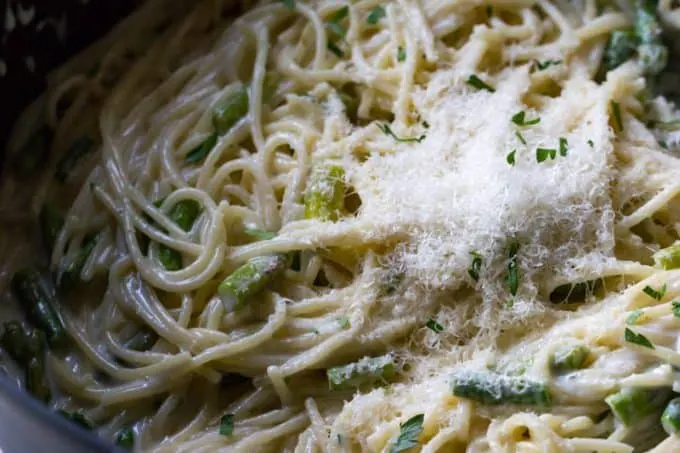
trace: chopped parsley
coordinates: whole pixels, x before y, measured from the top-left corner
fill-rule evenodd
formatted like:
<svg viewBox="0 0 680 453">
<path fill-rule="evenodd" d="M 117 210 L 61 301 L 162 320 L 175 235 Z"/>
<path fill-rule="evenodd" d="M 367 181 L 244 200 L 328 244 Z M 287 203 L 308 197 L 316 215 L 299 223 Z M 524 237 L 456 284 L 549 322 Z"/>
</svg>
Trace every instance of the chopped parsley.
<svg viewBox="0 0 680 453">
<path fill-rule="evenodd" d="M 220 421 L 219 434 L 228 437 L 233 434 L 234 424 L 233 419 L 235 414 L 229 413 L 221 417 Z"/>
<path fill-rule="evenodd" d="M 332 36 L 329 36 L 327 44 L 327 48 L 333 53 L 340 58 L 344 57 L 344 53 L 338 45 L 336 41 L 340 41 L 344 40 L 346 32 L 341 23 L 349 14 L 349 6 L 344 6 L 335 11 L 335 12 L 330 18 L 327 24 L 327 26 Z"/>
<path fill-rule="evenodd" d="M 134 432 L 131 426 L 126 426 L 119 431 L 116 435 L 116 444 L 122 447 L 127 449 L 131 449 L 134 445 Z"/>
<path fill-rule="evenodd" d="M 426 323 L 426 326 L 431 330 L 436 333 L 441 333 L 444 329 L 444 327 L 433 319 L 429 319 Z"/>
<path fill-rule="evenodd" d="M 506 161 L 509 165 L 514 166 L 516 162 L 515 160 L 516 154 L 516 150 L 514 150 L 509 153 L 508 153 L 506 157 Z"/>
<path fill-rule="evenodd" d="M 473 280 L 478 281 L 479 279 L 479 275 L 483 261 L 480 253 L 476 251 L 473 251 L 469 253 L 473 257 L 471 265 L 468 273 Z"/>
<path fill-rule="evenodd" d="M 676 317 L 680 318 L 680 301 L 675 301 L 675 300 L 671 302 L 673 315 Z"/>
<path fill-rule="evenodd" d="M 625 328 L 624 337 L 626 341 L 646 348 L 655 349 L 653 344 L 644 335 L 637 333 L 633 331 L 628 328 Z"/>
<path fill-rule="evenodd" d="M 514 299 L 508 299 L 505 303 L 506 308 L 510 309 L 511 308 L 514 306 Z"/>
<path fill-rule="evenodd" d="M 82 413 L 78 411 L 70 412 L 63 410 L 58 410 L 57 412 L 64 417 L 74 423 L 80 426 L 85 429 L 91 430 L 95 427 L 90 420 Z"/>
<path fill-rule="evenodd" d="M 526 140 L 522 134 L 518 131 L 516 131 L 515 134 L 515 136 L 519 139 L 521 143 L 525 145 L 527 144 Z"/>
<path fill-rule="evenodd" d="M 519 126 L 526 126 L 538 124 L 540 122 L 540 118 L 536 118 L 532 120 L 526 120 L 525 115 L 525 111 L 522 110 L 514 115 L 513 115 L 511 119 L 513 123 Z"/>
<path fill-rule="evenodd" d="M 589 139 L 587 142 L 588 145 L 592 148 L 594 148 L 594 143 L 592 139 Z"/>
<path fill-rule="evenodd" d="M 543 162 L 549 158 L 552 160 L 555 159 L 555 158 L 557 154 L 557 150 L 553 148 L 537 148 L 536 151 L 536 159 L 539 163 Z"/>
<path fill-rule="evenodd" d="M 519 250 L 519 243 L 515 242 L 510 244 L 508 255 L 508 272 L 506 280 L 510 294 L 514 297 L 517 293 L 519 285 L 519 276 L 517 266 L 517 254 Z"/>
<path fill-rule="evenodd" d="M 367 23 L 371 24 L 372 25 L 376 25 L 379 21 L 381 18 L 386 17 L 386 12 L 384 8 L 382 6 L 378 5 L 373 8 L 369 14 L 367 18 Z"/>
<path fill-rule="evenodd" d="M 568 142 L 566 138 L 562 137 L 560 137 L 559 142 L 559 152 L 560 156 L 564 157 L 567 155 L 568 149 Z"/>
<path fill-rule="evenodd" d="M 613 117 L 614 123 L 614 127 L 617 132 L 623 132 L 624 128 L 622 120 L 620 105 L 617 101 L 610 101 L 610 106 Z"/>
<path fill-rule="evenodd" d="M 404 48 L 400 46 L 399 46 L 397 50 L 397 60 L 398 62 L 402 62 L 406 60 L 406 52 Z"/>
<path fill-rule="evenodd" d="M 637 309 L 632 312 L 627 316 L 626 320 L 626 324 L 630 325 L 634 325 L 644 314 L 643 310 Z"/>
<path fill-rule="evenodd" d="M 398 137 L 391 129 L 388 124 L 383 124 L 377 123 L 378 128 L 386 135 L 390 136 L 394 139 L 399 142 L 406 143 L 410 143 L 414 142 L 419 143 L 425 139 L 427 135 L 423 134 L 418 137 L 404 138 Z"/>
<path fill-rule="evenodd" d="M 418 445 L 418 437 L 423 430 L 424 414 L 418 414 L 408 420 L 400 425 L 400 433 L 396 441 L 392 446 L 389 453 L 400 453 L 409 450 L 409 449 Z"/>
<path fill-rule="evenodd" d="M 348 317 L 346 316 L 342 316 L 337 319 L 338 323 L 342 329 L 346 329 L 350 327 L 350 321 Z"/>
<path fill-rule="evenodd" d="M 666 284 L 665 284 L 658 290 L 656 290 L 648 285 L 644 287 L 643 292 L 654 299 L 658 301 L 661 301 L 665 295 L 667 288 Z"/>
<path fill-rule="evenodd" d="M 542 61 L 534 60 L 534 64 L 532 68 L 534 70 L 541 71 L 546 69 L 552 66 L 561 64 L 564 61 L 560 60 L 554 60 L 550 59 L 548 60 Z"/>
<path fill-rule="evenodd" d="M 191 164 L 200 162 L 207 157 L 207 156 L 217 143 L 218 139 L 218 133 L 212 133 L 197 146 L 186 154 L 185 158 L 185 162 Z"/>
<path fill-rule="evenodd" d="M 286 8 L 291 9 L 295 9 L 296 4 L 295 0 L 282 0 L 282 2 Z"/>
<path fill-rule="evenodd" d="M 495 92 L 495 88 L 494 88 L 483 81 L 477 76 L 473 74 L 469 76 L 469 77 L 466 81 L 467 84 L 476 88 L 480 90 L 486 90 L 490 92 Z"/>
</svg>

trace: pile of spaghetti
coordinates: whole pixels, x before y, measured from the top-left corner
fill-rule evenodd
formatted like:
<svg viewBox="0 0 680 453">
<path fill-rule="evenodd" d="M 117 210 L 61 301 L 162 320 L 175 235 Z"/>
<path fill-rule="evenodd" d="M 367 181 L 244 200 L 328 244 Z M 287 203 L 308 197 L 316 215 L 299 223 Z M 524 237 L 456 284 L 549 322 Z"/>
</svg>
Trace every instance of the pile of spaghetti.
<svg viewBox="0 0 680 453">
<path fill-rule="evenodd" d="M 104 38 L 51 75 L 48 91 L 19 118 L 10 144 L 0 198 L 2 369 L 53 409 L 121 446 L 145 451 L 382 452 L 422 451 L 585 452 L 680 451 L 680 374 L 680 115 L 667 88 L 679 82 L 668 41 L 680 26 L 680 13 L 667 1 L 460 0 L 294 0 L 253 2 L 149 0 Z"/>
</svg>

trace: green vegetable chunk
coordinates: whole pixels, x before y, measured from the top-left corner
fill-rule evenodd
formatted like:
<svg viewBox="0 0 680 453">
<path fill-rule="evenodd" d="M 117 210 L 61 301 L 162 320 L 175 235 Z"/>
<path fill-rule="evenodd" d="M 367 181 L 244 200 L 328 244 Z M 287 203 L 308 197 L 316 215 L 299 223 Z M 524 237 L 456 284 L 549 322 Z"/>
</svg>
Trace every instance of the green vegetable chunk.
<svg viewBox="0 0 680 453">
<path fill-rule="evenodd" d="M 63 226 L 64 222 L 63 216 L 51 205 L 44 205 L 41 210 L 39 216 L 39 222 L 43 241 L 47 249 L 51 252 L 58 236 Z"/>
<path fill-rule="evenodd" d="M 233 127 L 244 117 L 249 113 L 249 95 L 246 87 L 242 86 L 225 99 L 213 109 L 213 126 L 218 135 L 222 135 L 226 134 Z"/>
<path fill-rule="evenodd" d="M 537 381 L 522 377 L 508 376 L 490 371 L 463 371 L 455 374 L 452 378 L 452 393 L 456 396 L 470 399 L 487 405 L 511 404 L 549 406 L 551 402 L 551 394 L 546 384 Z"/>
<path fill-rule="evenodd" d="M 395 366 L 393 357 L 389 354 L 377 357 L 365 357 L 356 362 L 345 365 L 327 369 L 327 377 L 331 390 L 339 390 L 352 389 L 367 385 L 374 385 L 382 382 L 386 382 L 393 378 L 395 374 Z"/>
<path fill-rule="evenodd" d="M 131 426 L 127 426 L 118 431 L 116 435 L 116 444 L 126 449 L 132 449 L 134 445 L 135 433 Z"/>
<path fill-rule="evenodd" d="M 12 279 L 12 287 L 14 292 L 30 320 L 44 331 L 46 335 L 48 343 L 52 346 L 57 346 L 63 343 L 66 337 L 65 329 L 56 308 L 57 304 L 54 299 L 53 292 L 47 285 L 47 280 L 42 278 L 40 272 L 34 269 L 25 269 L 17 272 Z"/>
<path fill-rule="evenodd" d="M 64 417 L 74 423 L 88 430 L 92 430 L 94 428 L 94 424 L 82 413 L 78 411 L 70 412 L 63 410 L 59 410 L 56 412 Z"/>
<path fill-rule="evenodd" d="M 39 400 L 47 404 L 51 398 L 51 392 L 47 381 L 43 358 L 33 357 L 26 366 L 26 371 L 25 380 L 26 390 Z"/>
<path fill-rule="evenodd" d="M 212 133 L 202 142 L 196 147 L 189 152 L 185 157 L 185 162 L 191 164 L 200 162 L 205 159 L 210 152 L 214 148 L 217 143 L 218 139 L 218 135 L 216 133 Z"/>
<path fill-rule="evenodd" d="M 169 218 L 181 228 L 185 231 L 189 231 L 200 214 L 201 208 L 199 203 L 193 200 L 182 200 L 174 205 L 169 214 Z M 162 244 L 159 247 L 159 258 L 162 265 L 166 270 L 175 271 L 182 268 L 182 257 L 179 252 Z"/>
<path fill-rule="evenodd" d="M 22 175 L 28 175 L 33 173 L 44 164 L 47 160 L 50 149 L 53 133 L 47 125 L 43 125 L 35 134 L 32 134 L 25 144 L 18 150 L 15 163 L 16 170 Z"/>
<path fill-rule="evenodd" d="M 617 30 L 612 33 L 606 48 L 604 56 L 604 67 L 607 72 L 616 68 L 632 57 L 637 44 L 635 34 L 633 30 Z"/>
<path fill-rule="evenodd" d="M 590 349 L 584 345 L 576 345 L 558 349 L 554 354 L 551 361 L 551 368 L 557 372 L 567 372 L 583 368 L 590 354 Z"/>
<path fill-rule="evenodd" d="M 344 210 L 344 199 L 345 185 L 343 179 L 345 173 L 343 167 L 333 165 L 314 168 L 307 189 L 304 195 L 305 215 L 307 219 L 317 218 L 326 221 L 333 221 L 337 220 Z"/>
<path fill-rule="evenodd" d="M 680 431 L 680 398 L 673 398 L 668 404 L 665 409 L 661 418 L 662 425 L 665 431 L 670 435 L 677 435 Z"/>
<path fill-rule="evenodd" d="M 84 266 L 98 241 L 99 237 L 99 232 L 86 235 L 79 251 L 71 258 L 63 260 L 60 266 L 60 270 L 57 279 L 57 285 L 62 292 L 67 293 L 76 287 L 81 280 L 80 276 Z"/>
<path fill-rule="evenodd" d="M 95 149 L 93 149 L 94 141 L 89 137 L 85 136 L 78 139 L 74 142 L 64 156 L 59 161 L 57 164 L 55 176 L 59 182 L 64 182 L 67 178 L 69 173 L 74 169 L 81 158 Z"/>
<path fill-rule="evenodd" d="M 660 250 L 653 254 L 654 263 L 657 268 L 668 270 L 678 268 L 680 267 L 680 244 L 677 244 Z"/>
<path fill-rule="evenodd" d="M 660 410 L 666 402 L 670 393 L 669 389 L 657 388 L 652 389 L 636 388 L 624 388 L 618 392 L 608 396 L 605 401 L 617 419 L 621 421 L 625 426 L 632 426 L 656 411 Z"/>
<path fill-rule="evenodd" d="M 396 441 L 392 446 L 389 453 L 399 453 L 404 452 L 418 445 L 418 437 L 423 430 L 424 414 L 417 414 L 400 425 L 400 433 Z"/>
<path fill-rule="evenodd" d="M 158 335 L 154 331 L 147 328 L 143 328 L 137 332 L 129 339 L 125 343 L 125 347 L 131 350 L 143 352 L 150 350 L 154 346 L 158 339 Z"/>
<path fill-rule="evenodd" d="M 285 270 L 288 262 L 288 257 L 284 254 L 273 254 L 250 259 L 222 281 L 218 288 L 218 293 L 220 298 L 228 311 L 234 311 L 239 310 L 245 307 L 251 298 L 261 291 L 279 275 Z"/>
</svg>

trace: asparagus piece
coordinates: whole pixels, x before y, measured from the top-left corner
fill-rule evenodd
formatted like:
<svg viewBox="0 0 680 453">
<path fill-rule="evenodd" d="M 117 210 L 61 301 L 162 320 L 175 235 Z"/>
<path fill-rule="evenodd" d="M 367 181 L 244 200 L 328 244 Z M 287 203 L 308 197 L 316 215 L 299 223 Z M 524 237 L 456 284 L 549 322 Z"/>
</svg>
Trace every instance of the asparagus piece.
<svg viewBox="0 0 680 453">
<path fill-rule="evenodd" d="M 244 117 L 249 113 L 249 96 L 247 87 L 243 86 L 234 92 L 213 109 L 213 126 L 217 134 L 221 135 L 225 134 Z"/>
<path fill-rule="evenodd" d="M 25 269 L 17 272 L 12 279 L 12 287 L 17 297 L 30 320 L 44 331 L 46 335 L 48 343 L 52 346 L 59 346 L 65 339 L 66 335 L 65 330 L 60 317 L 57 311 L 56 302 L 53 295 L 53 291 L 47 287 L 47 281 L 42 278 L 39 271 L 32 269 Z"/>
<path fill-rule="evenodd" d="M 317 218 L 325 221 L 329 220 L 333 221 L 337 220 L 344 207 L 344 199 L 345 185 L 343 180 L 344 176 L 344 169 L 336 165 L 330 165 L 315 168 L 312 173 L 308 187 L 304 195 L 305 217 L 309 219 L 313 218 Z"/>
<path fill-rule="evenodd" d="M 57 164 L 55 176 L 59 182 L 63 182 L 67 179 L 68 175 L 75 167 L 80 159 L 87 154 L 93 151 L 94 142 L 90 137 L 85 136 L 78 139 L 74 142 L 66 153 L 59 161 Z"/>
<path fill-rule="evenodd" d="M 253 258 L 238 268 L 231 274 L 222 281 L 218 288 L 218 293 L 220 298 L 228 311 L 235 311 L 244 308 L 250 299 L 262 290 L 281 273 L 286 268 L 288 261 L 288 257 L 284 254 L 274 254 Z"/>
<path fill-rule="evenodd" d="M 607 397 L 605 401 L 617 419 L 621 421 L 625 426 L 631 426 L 645 418 L 656 411 L 660 410 L 668 399 L 670 393 L 668 389 L 658 388 L 651 389 L 639 388 L 624 388 L 618 392 Z"/>
<path fill-rule="evenodd" d="M 584 345 L 577 345 L 559 349 L 554 354 L 551 361 L 551 368 L 557 372 L 566 372 L 582 369 L 590 354 L 590 349 Z"/>
<path fill-rule="evenodd" d="M 36 171 L 47 159 L 53 135 L 53 133 L 47 125 L 43 125 L 35 134 L 32 134 L 25 144 L 20 148 L 17 154 L 16 167 L 17 171 L 23 175 L 27 175 Z"/>
<path fill-rule="evenodd" d="M 211 133 L 205 140 L 192 150 L 185 156 L 185 162 L 191 164 L 200 162 L 207 157 L 210 152 L 216 146 L 218 139 L 218 135 L 215 133 Z"/>
<path fill-rule="evenodd" d="M 661 39 L 661 27 L 657 19 L 656 14 L 657 1 L 653 0 L 636 0 L 635 5 L 636 15 L 634 23 L 634 30 L 639 42 L 638 51 L 638 57 L 644 69 L 647 74 L 656 75 L 663 71 L 668 61 L 668 52 Z"/>
<path fill-rule="evenodd" d="M 606 47 L 604 57 L 604 66 L 606 71 L 612 70 L 619 66 L 632 57 L 636 47 L 636 37 L 633 30 L 627 29 L 629 30 L 619 30 L 612 32 L 611 36 Z"/>
<path fill-rule="evenodd" d="M 489 405 L 504 404 L 514 404 L 547 406 L 551 404 L 551 394 L 545 383 L 522 377 L 508 376 L 490 371 L 463 371 L 455 374 L 452 378 L 452 393 L 456 396 L 466 398 Z"/>
<path fill-rule="evenodd" d="M 47 382 L 44 364 L 44 358 L 33 357 L 26 366 L 25 384 L 27 391 L 33 395 L 42 402 L 47 403 L 51 398 L 51 392 Z"/>
<path fill-rule="evenodd" d="M 654 263 L 656 267 L 666 270 L 674 269 L 680 267 L 680 244 L 677 244 L 660 250 L 653 254 Z"/>
<path fill-rule="evenodd" d="M 193 200 L 182 200 L 174 205 L 169 214 L 169 218 L 181 228 L 185 231 L 189 231 L 200 213 L 200 204 Z M 179 252 L 162 244 L 159 247 L 159 258 L 163 266 L 166 270 L 175 271 L 182 268 L 182 257 Z"/>
<path fill-rule="evenodd" d="M 153 331 L 147 328 L 142 328 L 129 339 L 125 342 L 125 347 L 132 350 L 141 352 L 150 350 L 154 345 L 158 339 L 158 335 Z"/>
<path fill-rule="evenodd" d="M 680 431 L 680 398 L 673 398 L 668 404 L 665 409 L 661 418 L 662 425 L 665 431 L 670 435 L 677 435 Z"/>
<path fill-rule="evenodd" d="M 341 390 L 357 388 L 366 385 L 373 385 L 377 383 L 390 381 L 395 374 L 395 366 L 393 357 L 389 354 L 377 357 L 365 357 L 356 362 L 345 365 L 327 369 L 327 377 L 331 390 Z"/>
<path fill-rule="evenodd" d="M 24 330 L 20 322 L 16 321 L 11 321 L 3 323 L 4 331 L 0 338 L 0 344 L 5 351 L 16 361 L 21 364 L 26 364 L 28 355 L 27 354 L 28 349 L 27 340 Z"/>
<path fill-rule="evenodd" d="M 39 220 L 43 242 L 50 252 L 51 252 L 58 236 L 64 224 L 64 220 L 61 214 L 51 205 L 44 205 L 41 210 L 39 216 Z"/>
<path fill-rule="evenodd" d="M 57 285 L 62 292 L 68 293 L 81 281 L 80 277 L 84 266 L 97 243 L 99 238 L 99 233 L 92 233 L 85 236 L 80 249 L 74 257 L 62 261 L 57 279 Z"/>
<path fill-rule="evenodd" d="M 57 412 L 64 417 L 74 423 L 88 430 L 92 430 L 94 426 L 92 422 L 82 413 L 79 411 L 70 412 L 63 410 L 58 410 Z"/>
<path fill-rule="evenodd" d="M 127 426 L 118 431 L 116 435 L 116 444 L 126 449 L 132 449 L 134 445 L 134 439 L 135 435 L 134 431 L 131 426 Z"/>
</svg>

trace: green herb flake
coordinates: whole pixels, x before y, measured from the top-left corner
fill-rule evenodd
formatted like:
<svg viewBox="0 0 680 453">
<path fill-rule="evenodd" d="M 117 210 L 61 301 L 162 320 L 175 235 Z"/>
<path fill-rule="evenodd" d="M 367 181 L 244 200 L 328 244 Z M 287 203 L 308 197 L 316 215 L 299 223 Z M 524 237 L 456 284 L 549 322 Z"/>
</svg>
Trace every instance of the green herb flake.
<svg viewBox="0 0 680 453">
<path fill-rule="evenodd" d="M 390 136 L 394 139 L 399 142 L 406 143 L 412 143 L 414 142 L 419 143 L 427 137 L 424 133 L 418 137 L 414 138 L 401 138 L 396 135 L 391 129 L 389 125 L 377 123 L 378 128 L 386 135 Z"/>
<path fill-rule="evenodd" d="M 680 318 L 680 301 L 673 301 L 671 302 L 673 315 L 678 318 Z"/>
<path fill-rule="evenodd" d="M 544 70 L 552 66 L 561 64 L 564 61 L 560 60 L 554 60 L 550 59 L 548 60 L 542 61 L 534 60 L 533 70 L 540 71 Z"/>
<path fill-rule="evenodd" d="M 295 9 L 296 5 L 296 4 L 295 0 L 282 0 L 283 5 L 287 8 L 292 10 Z"/>
<path fill-rule="evenodd" d="M 381 18 L 386 17 L 386 12 L 384 8 L 382 6 L 378 5 L 373 8 L 370 12 L 367 18 L 367 23 L 372 25 L 376 25 L 380 20 Z"/>
<path fill-rule="evenodd" d="M 618 132 L 622 132 L 624 129 L 621 112 L 620 104 L 617 102 L 612 100 L 610 103 L 610 107 L 614 121 L 614 129 Z"/>
<path fill-rule="evenodd" d="M 552 160 L 555 159 L 555 158 L 557 154 L 557 150 L 553 148 L 547 149 L 549 148 L 537 148 L 536 151 L 536 159 L 538 163 L 541 163 L 545 161 L 549 158 Z"/>
<path fill-rule="evenodd" d="M 508 252 L 508 265 L 507 263 L 508 272 L 506 280 L 510 294 L 514 297 L 517 293 L 519 285 L 519 277 L 517 265 L 517 255 L 520 246 L 516 241 L 510 244 Z"/>
<path fill-rule="evenodd" d="M 514 166 L 516 162 L 515 160 L 516 150 L 511 151 L 506 157 L 506 161 L 509 165 Z"/>
<path fill-rule="evenodd" d="M 423 430 L 424 414 L 418 414 L 408 420 L 400 425 L 400 433 L 396 441 L 392 446 L 389 453 L 400 453 L 409 450 L 409 449 L 418 445 L 418 437 Z"/>
<path fill-rule="evenodd" d="M 340 316 L 342 317 L 337 318 L 338 323 L 342 329 L 348 329 L 350 326 L 350 322 L 349 317 L 345 316 Z"/>
<path fill-rule="evenodd" d="M 441 333 L 444 329 L 444 327 L 436 321 L 432 319 L 429 319 L 426 323 L 426 327 L 427 327 L 431 330 L 436 333 Z"/>
<path fill-rule="evenodd" d="M 592 148 L 594 148 L 594 143 L 592 139 L 589 139 L 587 142 L 588 145 Z"/>
<path fill-rule="evenodd" d="M 205 159 L 212 149 L 216 146 L 218 139 L 217 133 L 212 133 L 201 143 L 189 152 L 185 157 L 185 162 L 191 164 L 200 162 Z"/>
<path fill-rule="evenodd" d="M 566 138 L 562 137 L 560 137 L 559 142 L 559 155 L 563 157 L 567 156 L 568 150 L 568 142 Z"/>
<path fill-rule="evenodd" d="M 665 284 L 658 290 L 656 290 L 648 285 L 644 287 L 643 292 L 652 298 L 658 301 L 661 301 L 665 295 L 667 290 L 667 285 Z"/>
<path fill-rule="evenodd" d="M 223 436 L 229 437 L 233 434 L 234 426 L 234 414 L 228 413 L 221 417 L 220 421 L 219 434 Z"/>
<path fill-rule="evenodd" d="M 645 314 L 642 310 L 637 309 L 632 312 L 627 316 L 626 321 L 625 321 L 627 325 L 635 325 L 638 320 Z"/>
<path fill-rule="evenodd" d="M 349 14 L 349 6 L 344 6 L 336 10 L 329 20 L 328 25 L 329 30 L 340 39 L 344 39 L 346 31 L 342 26 L 341 23 Z"/>
<path fill-rule="evenodd" d="M 525 115 L 525 111 L 521 111 L 512 116 L 511 121 L 515 124 L 519 126 L 526 126 L 538 124 L 540 122 L 540 118 L 536 118 L 532 120 L 526 120 Z"/>
<path fill-rule="evenodd" d="M 626 341 L 646 348 L 655 349 L 653 344 L 643 335 L 635 332 L 628 328 L 625 328 L 624 337 Z"/>
<path fill-rule="evenodd" d="M 468 273 L 473 280 L 478 281 L 481 268 L 483 261 L 482 257 L 480 253 L 476 251 L 473 251 L 469 253 L 473 257 L 471 264 L 470 269 L 468 269 Z"/>
<path fill-rule="evenodd" d="M 495 92 L 495 88 L 494 88 L 483 81 L 477 76 L 473 74 L 474 75 L 470 75 L 466 82 L 469 85 L 480 90 L 486 90 L 490 92 Z"/>
<path fill-rule="evenodd" d="M 399 46 L 397 50 L 397 60 L 398 62 L 402 62 L 406 60 L 406 51 L 403 47 Z"/>
<path fill-rule="evenodd" d="M 505 303 L 505 307 L 509 309 L 513 307 L 514 305 L 514 299 L 508 299 Z"/>
<path fill-rule="evenodd" d="M 527 142 L 523 135 L 518 131 L 517 132 L 516 130 L 515 135 L 522 144 L 526 145 L 527 143 Z"/>
</svg>

